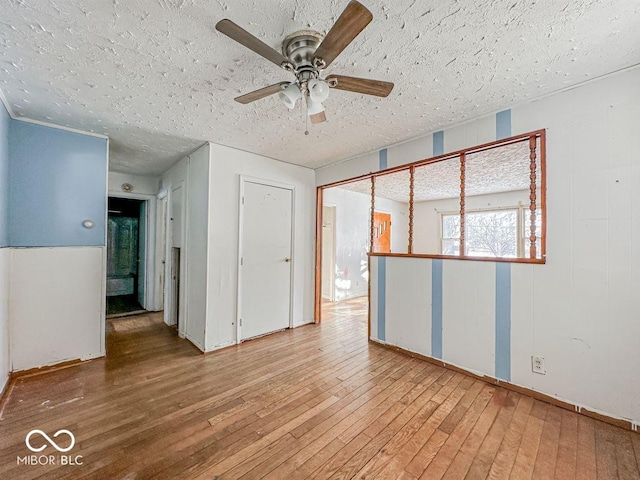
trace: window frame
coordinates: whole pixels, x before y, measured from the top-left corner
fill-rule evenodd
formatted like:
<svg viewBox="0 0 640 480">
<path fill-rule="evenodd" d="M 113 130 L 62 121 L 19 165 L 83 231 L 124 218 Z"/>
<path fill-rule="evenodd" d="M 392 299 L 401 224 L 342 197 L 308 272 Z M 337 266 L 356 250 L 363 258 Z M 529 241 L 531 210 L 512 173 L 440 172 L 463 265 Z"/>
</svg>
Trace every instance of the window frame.
<svg viewBox="0 0 640 480">
<path fill-rule="evenodd" d="M 369 251 L 369 256 L 403 257 L 410 258 L 428 258 L 515 263 L 536 264 L 546 264 L 546 230 L 547 218 L 546 195 L 546 129 L 541 129 L 519 135 L 421 160 L 339 181 L 317 187 L 317 205 L 321 204 L 323 189 L 330 188 L 361 180 L 371 179 L 372 187 L 372 207 L 375 199 L 375 178 L 405 170 L 411 171 L 411 178 L 409 208 L 410 212 L 409 225 L 408 253 L 385 253 Z M 458 158 L 463 162 L 466 155 L 502 147 L 527 141 L 534 142 L 536 159 L 535 173 L 539 181 L 539 191 L 536 186 L 536 202 L 535 206 L 536 216 L 540 211 L 541 217 L 541 236 L 535 240 L 536 255 L 540 252 L 535 258 L 525 257 L 487 257 L 460 255 L 426 254 L 414 253 L 412 248 L 414 223 L 413 218 L 413 173 L 415 168 L 447 160 Z M 526 213 L 532 210 L 526 205 L 521 205 L 525 216 L 522 220 L 522 230 L 526 224 Z M 322 221 L 322 214 L 321 209 L 317 215 L 317 223 Z M 524 237 L 524 248 L 528 248 L 528 237 Z M 316 256 L 320 258 L 321 252 L 316 248 Z M 317 247 L 320 233 L 316 232 Z M 464 190 L 459 197 L 463 198 Z"/>
</svg>

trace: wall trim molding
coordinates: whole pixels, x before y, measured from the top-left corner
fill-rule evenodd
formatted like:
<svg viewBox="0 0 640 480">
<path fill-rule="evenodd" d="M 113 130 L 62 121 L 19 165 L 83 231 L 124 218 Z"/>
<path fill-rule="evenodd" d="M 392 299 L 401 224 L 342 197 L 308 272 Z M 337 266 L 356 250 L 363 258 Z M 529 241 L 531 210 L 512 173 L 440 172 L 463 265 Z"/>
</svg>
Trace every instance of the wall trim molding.
<svg viewBox="0 0 640 480">
<path fill-rule="evenodd" d="M 12 116 L 10 113 L 10 115 L 13 120 L 20 121 L 37 125 L 61 130 L 83 135 L 95 137 L 107 140 L 110 138 L 105 135 L 73 128 L 54 124 L 24 117 Z"/>
<path fill-rule="evenodd" d="M 16 117 L 3 91 L 0 88 L 0 101 L 4 106 L 10 118 L 15 119 Z"/>
<path fill-rule="evenodd" d="M 17 116 L 14 112 L 3 91 L 0 88 L 0 101 L 4 106 L 11 119 L 25 122 L 47 127 L 63 130 L 84 135 L 91 136 L 108 140 L 109 138 L 107 135 L 91 132 L 84 131 L 82 130 L 37 120 L 26 117 Z"/>
<path fill-rule="evenodd" d="M 415 358 L 431 363 L 455 372 L 467 375 L 492 385 L 504 388 L 515 392 L 585 416 L 597 420 L 599 420 L 611 425 L 635 432 L 639 432 L 639 424 L 634 421 L 617 417 L 609 414 L 599 412 L 584 406 L 580 405 L 525 387 L 501 380 L 479 373 L 474 372 L 438 359 L 393 345 L 373 338 L 369 338 L 369 343 Z"/>
</svg>

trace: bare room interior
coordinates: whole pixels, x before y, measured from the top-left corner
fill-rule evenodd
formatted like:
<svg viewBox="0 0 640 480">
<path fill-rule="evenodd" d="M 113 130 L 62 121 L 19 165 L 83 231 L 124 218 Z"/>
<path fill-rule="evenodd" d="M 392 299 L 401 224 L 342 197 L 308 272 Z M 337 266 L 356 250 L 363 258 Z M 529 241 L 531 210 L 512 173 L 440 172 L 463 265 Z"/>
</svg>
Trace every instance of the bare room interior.
<svg viewBox="0 0 640 480">
<path fill-rule="evenodd" d="M 8 0 L 0 8 L 0 478 L 15 479 L 545 479 L 640 479 L 640 318 L 635 300 L 640 289 L 640 6 L 636 0 L 493 2 L 346 0 L 272 2 L 181 0 L 90 1 Z"/>
</svg>

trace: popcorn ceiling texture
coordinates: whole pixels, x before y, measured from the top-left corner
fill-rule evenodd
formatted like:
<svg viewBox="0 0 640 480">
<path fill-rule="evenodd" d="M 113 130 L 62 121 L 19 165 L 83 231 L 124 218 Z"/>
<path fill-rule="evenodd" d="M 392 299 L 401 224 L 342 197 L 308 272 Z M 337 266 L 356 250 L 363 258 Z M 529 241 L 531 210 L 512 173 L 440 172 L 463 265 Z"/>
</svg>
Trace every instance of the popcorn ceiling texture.
<svg viewBox="0 0 640 480">
<path fill-rule="evenodd" d="M 229 18 L 278 50 L 285 36 L 306 27 L 326 33 L 347 4 L 347 0 L 318 2 L 238 0 L 6 0 L 0 3 L 0 85 L 15 115 L 108 135 L 111 139 L 111 170 L 140 174 L 159 174 L 206 140 L 314 168 L 415 137 L 438 128 L 498 110 L 640 62 L 640 3 L 636 0 L 558 0 L 404 1 L 363 0 L 375 19 L 326 72 L 394 81 L 397 87 L 388 99 L 382 99 L 333 90 L 326 104 L 329 122 L 309 127 L 310 135 L 306 136 L 302 110 L 288 111 L 275 96 L 244 106 L 232 101 L 237 96 L 293 76 L 217 32 L 213 25 L 222 18 Z"/>
<path fill-rule="evenodd" d="M 528 142 L 518 143 L 467 155 L 465 163 L 465 195 L 469 197 L 473 196 L 512 191 L 530 190 L 530 163 Z M 455 158 L 417 167 L 414 176 L 414 202 L 429 201 L 460 197 L 460 157 Z M 408 169 L 398 172 L 377 176 L 375 182 L 375 193 L 378 197 L 405 203 L 409 203 L 410 175 Z M 334 187 L 358 192 L 370 196 L 371 192 L 370 180 L 366 179 Z M 540 160 L 538 156 L 537 163 L 537 171 L 540 172 Z M 540 175 L 537 180 L 539 185 Z"/>
</svg>

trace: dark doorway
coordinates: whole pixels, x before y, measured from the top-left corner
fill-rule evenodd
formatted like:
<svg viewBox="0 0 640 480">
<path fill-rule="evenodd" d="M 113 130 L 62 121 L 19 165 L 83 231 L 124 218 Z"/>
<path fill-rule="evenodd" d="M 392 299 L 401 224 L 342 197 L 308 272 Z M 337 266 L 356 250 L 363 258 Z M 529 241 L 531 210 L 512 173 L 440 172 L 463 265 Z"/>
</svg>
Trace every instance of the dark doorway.
<svg viewBox="0 0 640 480">
<path fill-rule="evenodd" d="M 144 299 L 145 234 L 146 212 L 146 201 L 140 200 L 111 197 L 108 200 L 107 268 L 107 292 L 106 311 L 107 317 L 112 317 L 128 315 L 145 312 L 143 307 Z"/>
</svg>

